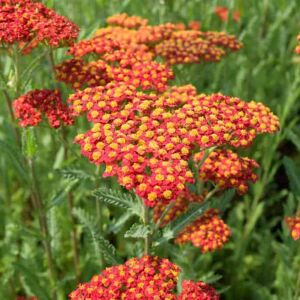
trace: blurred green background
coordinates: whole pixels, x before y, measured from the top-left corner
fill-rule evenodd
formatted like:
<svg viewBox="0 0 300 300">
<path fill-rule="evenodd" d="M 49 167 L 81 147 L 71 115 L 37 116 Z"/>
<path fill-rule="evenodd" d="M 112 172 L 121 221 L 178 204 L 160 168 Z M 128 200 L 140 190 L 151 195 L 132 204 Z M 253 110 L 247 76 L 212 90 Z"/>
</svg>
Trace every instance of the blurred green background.
<svg viewBox="0 0 300 300">
<path fill-rule="evenodd" d="M 172 246 L 170 259 L 182 267 L 186 278 L 199 279 L 212 283 L 222 294 L 221 299 L 240 300 L 300 300 L 300 243 L 292 240 L 283 220 L 285 216 L 295 214 L 300 202 L 300 171 L 299 167 L 300 135 L 299 117 L 300 99 L 300 58 L 294 54 L 297 35 L 300 31 L 300 0 L 250 0 L 246 1 L 164 0 L 143 1 L 139 0 L 74 0 L 68 1 L 50 0 L 43 2 L 79 25 L 81 29 L 80 38 L 87 38 L 99 27 L 104 26 L 106 17 L 121 12 L 142 16 L 149 19 L 151 24 L 166 22 L 187 23 L 192 20 L 200 21 L 202 30 L 225 31 L 238 37 L 245 45 L 239 52 L 231 54 L 219 63 L 201 64 L 176 68 L 177 84 L 191 83 L 196 86 L 199 92 L 210 93 L 219 92 L 246 100 L 255 100 L 265 103 L 280 117 L 282 130 L 276 135 L 258 137 L 253 147 L 241 152 L 255 159 L 261 164 L 259 180 L 244 197 L 235 197 L 226 211 L 225 219 L 232 229 L 232 236 L 225 248 L 215 253 L 203 255 L 191 246 Z M 29 192 L 23 186 L 18 164 L 15 160 L 18 154 L 5 150 L 1 143 L 0 168 L 0 275 L 0 299 L 11 299 L 16 293 L 34 295 L 46 300 L 50 293 L 47 283 L 47 275 L 39 233 L 28 217 L 31 208 L 26 205 Z M 55 169 L 75 165 L 92 175 L 95 171 L 88 161 L 80 157 L 78 146 L 71 146 L 73 152 L 67 163 L 62 160 L 62 142 L 59 135 L 43 126 L 35 132 L 38 149 L 38 170 L 45 202 L 56 262 L 60 269 L 61 287 L 68 293 L 76 287 L 69 239 L 70 223 L 66 215 L 67 206 L 64 191 L 66 185 L 71 183 L 59 175 Z M 90 239 L 84 234 L 80 234 L 82 281 L 89 280 L 91 276 L 99 271 L 99 265 L 93 253 Z M 49 62 L 43 58 L 31 75 L 24 92 L 32 88 L 48 88 L 53 86 L 49 72 Z M 128 253 L 136 256 L 136 244 L 134 240 L 124 242 L 121 229 L 116 236 L 108 225 L 114 222 L 107 209 L 105 223 L 108 239 L 117 246 L 121 254 Z M 93 180 L 85 180 L 75 190 L 75 205 L 93 213 L 94 204 L 87 194 L 94 184 Z M 13 145 L 12 132 L 4 105 L 0 109 L 0 141 Z M 214 14 L 215 6 L 227 6 L 230 11 L 240 10 L 240 22 L 234 22 L 230 15 L 227 22 L 223 22 Z M 68 140 L 70 145 L 75 134 L 82 131 L 86 125 L 79 123 L 78 127 L 69 132 Z M 9 76 L 10 64 L 3 55 L 0 60 L 4 72 Z M 60 63 L 66 56 L 64 50 L 55 51 L 55 61 Z M 31 63 L 36 57 L 33 53 L 23 60 L 23 68 Z M 71 91 L 64 89 L 65 96 Z"/>
</svg>

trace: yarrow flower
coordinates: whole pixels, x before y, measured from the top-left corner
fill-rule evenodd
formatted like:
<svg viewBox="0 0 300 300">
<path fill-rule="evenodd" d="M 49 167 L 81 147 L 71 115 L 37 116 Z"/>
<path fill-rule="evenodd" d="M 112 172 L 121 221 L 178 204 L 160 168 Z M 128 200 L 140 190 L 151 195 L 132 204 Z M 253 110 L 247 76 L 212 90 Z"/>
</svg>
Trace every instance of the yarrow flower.
<svg viewBox="0 0 300 300">
<path fill-rule="evenodd" d="M 300 239 L 300 213 L 298 213 L 299 216 L 291 217 L 287 217 L 286 216 L 285 221 L 290 231 L 291 236 L 294 240 L 298 240 Z"/>
<path fill-rule="evenodd" d="M 69 46 L 76 40 L 80 29 L 73 23 L 65 17 L 59 15 L 53 10 L 46 7 L 41 3 L 27 0 L 21 1 L 0 1 L 0 43 L 9 46 L 12 44 L 17 43 L 22 50 L 23 54 L 27 54 L 34 48 L 38 46 L 39 44 L 44 43 L 52 47 Z"/>
<path fill-rule="evenodd" d="M 200 248 L 203 254 L 204 253 L 222 248 L 223 246 L 228 240 L 231 234 L 231 232 L 229 228 L 219 216 L 219 211 L 215 209 L 208 209 L 204 214 L 191 224 L 186 227 L 178 236 L 175 241 L 176 243 L 181 244 L 188 242 L 190 242 L 196 247 Z"/>
<path fill-rule="evenodd" d="M 31 126 L 37 126 L 42 120 L 42 116 L 44 113 L 48 120 L 50 125 L 54 128 L 58 128 L 62 125 L 72 125 L 74 120 L 69 109 L 67 105 L 63 104 L 59 91 L 55 90 L 33 90 L 23 95 L 14 101 L 13 105 L 15 116 L 19 121 L 20 126 L 24 127 Z"/>
<path fill-rule="evenodd" d="M 127 189 L 133 189 L 151 208 L 161 201 L 166 204 L 176 199 L 186 188 L 186 183 L 193 183 L 194 179 L 187 163 L 197 144 L 201 149 L 228 144 L 234 147 L 249 146 L 257 134 L 267 132 L 276 132 L 279 127 L 279 120 L 263 104 L 253 102 L 247 103 L 239 99 L 217 94 L 209 96 L 203 94 L 197 95 L 196 90 L 193 86 L 172 87 L 162 93 L 155 92 L 143 93 L 134 86 L 126 83 L 120 82 L 83 90 L 71 95 L 68 100 L 75 114 L 86 112 L 88 120 L 94 124 L 93 128 L 86 133 L 78 135 L 75 141 L 81 145 L 82 154 L 96 164 L 104 163 L 107 167 L 104 176 L 117 176 L 119 183 Z"/>
<path fill-rule="evenodd" d="M 229 13 L 229 9 L 226 7 L 221 6 L 217 6 L 215 9 L 215 13 L 219 18 L 220 20 L 224 22 L 228 21 Z M 239 22 L 240 20 L 240 12 L 238 10 L 234 10 L 233 13 L 232 19 L 236 22 Z"/>
<path fill-rule="evenodd" d="M 77 289 L 70 294 L 69 298 L 73 300 L 85 300 L 90 299 L 105 300 L 109 299 L 114 300 L 125 299 L 140 300 L 161 300 L 192 299 L 218 300 L 219 296 L 213 288 L 202 282 L 183 281 L 183 291 L 178 297 L 175 292 L 178 278 L 180 271 L 178 267 L 167 259 L 157 257 L 143 256 L 141 259 L 133 258 L 129 260 L 123 265 L 116 266 L 105 269 L 101 274 L 94 276 L 90 282 L 79 285 Z M 197 296 L 199 298 L 187 298 L 188 296 L 192 297 Z"/>
<path fill-rule="evenodd" d="M 224 149 L 218 149 L 218 150 L 211 152 L 201 167 L 199 171 L 200 180 L 204 182 L 209 181 L 213 182 L 221 189 L 235 188 L 240 195 L 245 194 L 248 190 L 248 181 L 255 182 L 259 178 L 254 172 L 253 174 L 253 169 L 259 167 L 258 163 L 252 159 L 239 157 L 237 154 L 230 150 Z M 200 161 L 205 153 L 199 153 L 195 155 L 194 161 Z"/>
</svg>

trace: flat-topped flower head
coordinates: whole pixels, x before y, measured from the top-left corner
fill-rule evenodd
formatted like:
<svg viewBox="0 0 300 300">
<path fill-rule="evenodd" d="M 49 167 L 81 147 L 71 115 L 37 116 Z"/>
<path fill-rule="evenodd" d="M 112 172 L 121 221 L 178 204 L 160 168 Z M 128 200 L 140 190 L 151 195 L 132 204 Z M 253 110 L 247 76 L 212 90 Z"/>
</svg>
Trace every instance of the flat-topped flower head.
<svg viewBox="0 0 300 300">
<path fill-rule="evenodd" d="M 285 221 L 290 231 L 291 237 L 295 240 L 299 240 L 300 238 L 300 213 L 298 213 L 297 216 L 291 217 L 287 217 L 286 216 Z"/>
<path fill-rule="evenodd" d="M 176 292 L 177 282 L 180 271 L 178 267 L 167 259 L 156 257 L 144 256 L 141 258 L 132 258 L 122 265 L 114 266 L 106 269 L 100 274 L 93 277 L 90 282 L 78 285 L 80 286 L 68 296 L 72 300 L 86 300 L 90 299 L 101 300 L 118 300 L 122 299 L 139 300 L 166 300 L 189 299 L 215 300 L 219 299 L 215 290 L 211 287 L 203 282 L 183 281 L 182 292 L 178 296 Z M 193 294 L 199 298 L 187 298 L 188 296 L 193 297 Z"/>
<path fill-rule="evenodd" d="M 275 132 L 279 125 L 278 119 L 264 106 L 253 102 L 247 103 L 239 99 L 217 94 L 209 96 L 203 94 L 197 95 L 196 89 L 190 85 L 170 88 L 162 93 L 155 91 L 145 93 L 140 91 L 133 83 L 119 82 L 113 82 L 102 87 L 89 88 L 71 95 L 69 101 L 75 114 L 86 113 L 88 120 L 94 124 L 93 128 L 86 133 L 78 135 L 76 142 L 81 145 L 82 154 L 95 164 L 105 163 L 106 167 L 105 176 L 117 176 L 119 183 L 127 189 L 133 189 L 144 200 L 147 205 L 152 207 L 161 202 L 166 204 L 176 199 L 186 188 L 186 184 L 195 182 L 188 165 L 188 161 L 193 153 L 197 148 L 204 149 L 215 146 L 220 146 L 228 144 L 234 147 L 249 146 L 257 134 L 265 132 Z M 236 182 L 235 187 L 243 191 L 245 180 L 240 179 L 239 186 Z M 248 161 L 248 165 L 253 165 L 253 161 Z M 256 179 L 250 174 L 252 180 Z"/>
<path fill-rule="evenodd" d="M 53 10 L 48 8 L 41 3 L 32 1 L 2 1 L 0 8 L 0 18 L 1 22 L 0 27 L 0 42 L 8 46 L 16 42 L 22 50 L 23 54 L 27 54 L 34 48 L 41 44 L 45 44 L 52 47 L 70 46 L 77 38 L 80 29 L 73 23 L 65 17 L 59 15 Z"/>
<path fill-rule="evenodd" d="M 44 114 L 52 128 L 57 128 L 63 125 L 72 125 L 74 121 L 70 110 L 67 105 L 63 104 L 59 91 L 55 90 L 33 90 L 23 95 L 14 101 L 13 104 L 14 112 L 16 117 L 19 121 L 20 126 L 25 127 L 32 126 L 36 126 L 42 121 L 42 117 Z"/>
<path fill-rule="evenodd" d="M 225 243 L 227 243 L 231 234 L 230 229 L 219 216 L 219 211 L 215 209 L 209 209 L 200 217 L 195 221 L 186 227 L 178 236 L 175 241 L 176 243 L 181 244 L 185 243 L 190 242 L 196 247 L 200 248 L 201 252 L 204 253 L 214 251 L 223 247 Z"/>
</svg>

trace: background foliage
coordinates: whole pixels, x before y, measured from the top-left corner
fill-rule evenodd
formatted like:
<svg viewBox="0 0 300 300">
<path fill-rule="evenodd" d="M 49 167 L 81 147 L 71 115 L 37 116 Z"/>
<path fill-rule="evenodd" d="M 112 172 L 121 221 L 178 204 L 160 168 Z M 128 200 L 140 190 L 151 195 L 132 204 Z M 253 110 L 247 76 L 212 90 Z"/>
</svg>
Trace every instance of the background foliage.
<svg viewBox="0 0 300 300">
<path fill-rule="evenodd" d="M 224 215 L 233 232 L 230 241 L 222 251 L 203 255 L 191 246 L 172 246 L 170 258 L 182 268 L 185 278 L 200 279 L 212 283 L 222 292 L 222 299 L 296 300 L 300 287 L 300 243 L 292 240 L 283 221 L 284 216 L 293 215 L 300 203 L 299 153 L 300 149 L 299 101 L 300 93 L 300 59 L 293 54 L 300 26 L 299 0 L 260 1 L 256 0 L 245 1 L 163 0 L 148 1 L 132 0 L 79 0 L 67 1 L 49 0 L 43 2 L 69 18 L 81 27 L 81 39 L 90 36 L 95 29 L 104 25 L 106 17 L 119 12 L 125 12 L 148 18 L 152 24 L 170 21 L 187 23 L 191 20 L 200 20 L 203 30 L 223 30 L 237 35 L 245 47 L 217 64 L 203 64 L 176 68 L 177 79 L 180 84 L 191 83 L 204 93 L 220 92 L 247 100 L 254 99 L 265 103 L 280 117 L 282 129 L 277 135 L 258 138 L 254 146 L 245 153 L 261 163 L 260 179 L 245 197 L 234 197 Z M 79 236 L 81 281 L 89 280 L 93 274 L 99 273 L 100 267 L 111 264 L 111 247 L 98 231 L 99 220 L 95 212 L 100 205 L 105 207 L 102 222 L 106 239 L 117 248 L 118 260 L 140 254 L 142 245 L 134 239 L 124 239 L 123 235 L 134 222 L 135 216 L 129 216 L 117 203 L 103 203 L 90 192 L 97 187 L 106 186 L 115 187 L 113 180 L 100 180 L 98 170 L 79 154 L 79 147 L 71 144 L 73 137 L 88 125 L 78 122 L 77 126 L 68 132 L 67 141 L 63 139 L 62 132 L 51 130 L 45 126 L 23 132 L 26 141 L 24 150 L 36 157 L 38 177 L 47 214 L 55 260 L 58 270 L 60 296 L 63 300 L 76 286 L 75 272 L 73 266 L 70 233 L 72 224 L 68 214 L 67 191 L 73 191 L 75 207 L 74 215 Z M 7 117 L 8 113 L 3 103 L 0 107 L 0 180 L 0 299 L 14 299 L 17 294 L 35 295 L 42 299 L 49 299 L 51 292 L 48 283 L 46 264 L 43 260 L 42 236 L 37 228 L 37 221 L 31 210 L 28 191 L 28 170 L 22 165 L 22 158 L 16 147 L 11 126 Z M 45 55 L 37 61 L 39 53 L 27 56 L 21 63 L 21 71 L 30 70 L 30 76 L 22 78 L 24 92 L 33 88 L 53 88 L 50 72 L 51 67 Z M 218 4 L 239 10 L 241 14 L 240 23 L 230 21 L 223 23 L 214 14 L 214 9 Z M 0 55 L 1 68 L 9 76 L 10 62 Z M 65 48 L 55 52 L 55 61 L 60 63 L 65 57 Z M 64 161 L 64 143 L 69 143 L 69 158 Z M 144 234 L 133 228 L 126 236 Z M 164 255 L 165 247 L 159 247 L 159 254 Z M 106 249 L 104 257 L 98 249 Z M 65 97 L 70 92 L 64 88 Z"/>
</svg>

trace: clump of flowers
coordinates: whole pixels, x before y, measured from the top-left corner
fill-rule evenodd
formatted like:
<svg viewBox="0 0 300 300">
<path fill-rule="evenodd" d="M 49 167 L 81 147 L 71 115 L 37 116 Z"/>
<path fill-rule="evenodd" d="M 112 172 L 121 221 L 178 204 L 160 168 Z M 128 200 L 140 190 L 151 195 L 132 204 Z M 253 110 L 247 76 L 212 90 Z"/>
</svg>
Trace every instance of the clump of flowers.
<svg viewBox="0 0 300 300">
<path fill-rule="evenodd" d="M 33 90 L 23 95 L 14 101 L 13 105 L 15 116 L 19 121 L 19 125 L 23 127 L 33 126 L 37 126 L 42 120 L 43 113 L 47 118 L 51 127 L 57 128 L 63 125 L 71 125 L 74 121 L 68 106 L 62 103 L 61 95 L 58 90 Z"/>
<path fill-rule="evenodd" d="M 285 221 L 290 231 L 291 237 L 295 240 L 299 240 L 300 238 L 300 213 L 298 213 L 298 216 L 292 217 L 287 217 L 286 216 Z"/>
<path fill-rule="evenodd" d="M 186 184 L 194 182 L 193 174 L 189 169 L 187 162 L 197 147 L 203 150 L 207 148 L 229 144 L 234 147 L 249 146 L 257 134 L 267 132 L 276 132 L 279 127 L 279 120 L 263 104 L 253 102 L 247 103 L 239 99 L 217 94 L 210 95 L 198 94 L 193 86 L 173 87 L 162 93 L 157 92 L 143 93 L 134 86 L 120 81 L 120 83 L 111 83 L 103 87 L 89 88 L 71 95 L 69 100 L 75 113 L 86 112 L 88 120 L 95 124 L 91 130 L 77 136 L 76 140 L 81 146 L 83 155 L 88 157 L 92 163 L 99 164 L 104 163 L 106 167 L 105 176 L 117 176 L 120 184 L 128 189 L 135 189 L 136 193 L 145 201 L 146 205 L 153 207 L 159 202 L 168 203 L 177 199 L 180 193 L 186 190 Z"/>
<path fill-rule="evenodd" d="M 217 6 L 215 9 L 215 13 L 216 15 L 221 21 L 226 22 L 228 21 L 229 15 L 229 9 L 227 7 L 221 6 Z M 238 22 L 240 21 L 240 12 L 238 10 L 234 10 L 233 13 L 232 17 L 233 21 Z"/>
<path fill-rule="evenodd" d="M 204 253 L 222 248 L 223 246 L 228 240 L 231 234 L 231 232 L 229 228 L 219 216 L 219 211 L 215 209 L 209 209 L 199 218 L 191 224 L 186 227 L 178 236 L 175 241 L 179 244 L 190 242 L 196 247 L 200 248 L 203 254 Z"/>
<path fill-rule="evenodd" d="M 78 285 L 80 286 L 69 295 L 70 299 L 77 300 L 95 299 L 99 300 L 116 299 L 129 299 L 160 300 L 193 299 L 219 300 L 219 297 L 213 288 L 202 282 L 183 281 L 183 291 L 178 297 L 175 292 L 178 278 L 180 271 L 178 267 L 167 259 L 157 257 L 143 256 L 141 259 L 133 258 L 129 260 L 123 265 L 114 266 L 106 269 L 99 275 L 94 276 L 90 282 Z M 188 296 L 192 297 L 196 296 L 199 298 L 187 298 Z"/>
<path fill-rule="evenodd" d="M 79 28 L 73 23 L 65 17 L 59 15 L 53 10 L 48 8 L 41 3 L 33 1 L 0 1 L 0 43 L 9 46 L 15 43 L 21 48 L 24 54 L 29 53 L 34 48 L 42 43 L 52 47 L 69 46 L 77 39 Z"/>
</svg>

